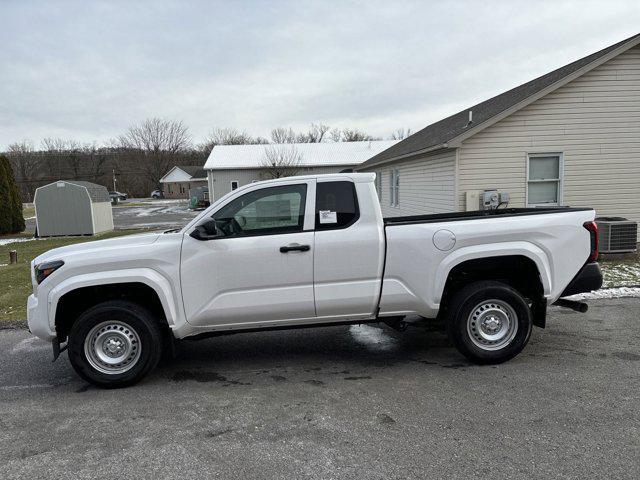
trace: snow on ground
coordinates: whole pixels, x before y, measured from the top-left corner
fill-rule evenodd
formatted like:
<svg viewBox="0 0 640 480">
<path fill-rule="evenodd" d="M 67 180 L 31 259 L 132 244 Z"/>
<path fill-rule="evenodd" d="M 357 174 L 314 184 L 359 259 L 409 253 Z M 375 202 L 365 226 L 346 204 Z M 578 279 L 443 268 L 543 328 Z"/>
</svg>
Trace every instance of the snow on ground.
<svg viewBox="0 0 640 480">
<path fill-rule="evenodd" d="M 583 300 L 606 299 L 632 297 L 640 297 L 640 287 L 626 287 L 604 288 L 600 290 L 592 292 L 579 294 L 567 297 L 564 298 L 578 301 Z"/>
<path fill-rule="evenodd" d="M 142 203 L 152 205 L 160 205 L 177 204 L 181 204 L 188 205 L 188 200 L 184 199 L 160 199 L 138 198 L 129 198 L 128 200 L 120 202 L 118 206 L 127 206 L 127 202 L 134 203 Z"/>
<path fill-rule="evenodd" d="M 21 237 L 17 238 L 1 238 L 0 241 L 0 246 L 2 246 L 14 243 L 18 243 L 37 240 L 46 240 L 43 238 Z"/>
<path fill-rule="evenodd" d="M 132 207 L 131 212 L 134 216 L 141 217 L 154 216 L 158 215 L 173 214 L 183 214 L 189 212 L 186 205 L 174 205 L 172 206 L 166 206 L 144 207 Z"/>
<path fill-rule="evenodd" d="M 605 287 L 627 286 L 640 285 L 640 260 L 625 260 L 621 261 L 609 261 L 601 262 L 601 268 L 603 273 L 604 283 Z"/>
</svg>

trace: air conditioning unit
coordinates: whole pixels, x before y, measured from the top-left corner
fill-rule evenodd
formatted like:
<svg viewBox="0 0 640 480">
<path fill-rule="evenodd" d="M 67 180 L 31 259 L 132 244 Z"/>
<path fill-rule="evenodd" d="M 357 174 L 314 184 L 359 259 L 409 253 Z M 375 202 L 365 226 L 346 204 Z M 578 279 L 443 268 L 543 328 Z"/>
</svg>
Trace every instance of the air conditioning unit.
<svg viewBox="0 0 640 480">
<path fill-rule="evenodd" d="M 599 238 L 599 251 L 602 253 L 616 253 L 635 252 L 637 248 L 637 233 L 638 227 L 637 222 L 620 217 L 599 217 L 595 219 L 598 226 Z"/>
</svg>

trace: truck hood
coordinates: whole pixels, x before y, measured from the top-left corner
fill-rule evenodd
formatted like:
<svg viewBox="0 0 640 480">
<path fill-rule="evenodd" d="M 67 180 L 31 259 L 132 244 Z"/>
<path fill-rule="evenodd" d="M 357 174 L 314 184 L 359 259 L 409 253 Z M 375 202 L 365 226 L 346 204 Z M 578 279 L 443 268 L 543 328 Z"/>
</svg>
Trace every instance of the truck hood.
<svg viewBox="0 0 640 480">
<path fill-rule="evenodd" d="M 91 254 L 91 252 L 103 252 L 109 249 L 124 249 L 135 246 L 152 244 L 159 239 L 162 233 L 145 233 L 95 241 L 91 241 L 52 249 L 40 255 L 33 260 L 33 264 L 36 265 L 45 261 L 54 260 L 59 260 L 77 254 Z"/>
</svg>

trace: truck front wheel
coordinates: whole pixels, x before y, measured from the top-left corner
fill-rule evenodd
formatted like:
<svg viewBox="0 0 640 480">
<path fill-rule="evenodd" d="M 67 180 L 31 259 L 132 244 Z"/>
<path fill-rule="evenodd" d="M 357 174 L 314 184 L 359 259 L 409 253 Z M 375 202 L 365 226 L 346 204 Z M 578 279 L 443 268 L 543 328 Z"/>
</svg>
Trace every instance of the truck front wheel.
<svg viewBox="0 0 640 480">
<path fill-rule="evenodd" d="M 115 300 L 101 303 L 83 312 L 74 323 L 69 334 L 68 347 L 70 362 L 77 373 L 85 380 L 95 385 L 106 388 L 113 388 L 129 386 L 139 381 L 156 366 L 161 356 L 162 344 L 162 332 L 158 324 L 147 310 L 137 304 L 126 301 Z"/>
<path fill-rule="evenodd" d="M 470 283 L 456 293 L 451 300 L 447 322 L 448 335 L 458 351 L 474 363 L 483 364 L 493 364 L 505 362 L 519 354 L 527 344 L 532 331 L 532 315 L 528 304 L 519 292 L 504 283 L 490 281 Z"/>
</svg>

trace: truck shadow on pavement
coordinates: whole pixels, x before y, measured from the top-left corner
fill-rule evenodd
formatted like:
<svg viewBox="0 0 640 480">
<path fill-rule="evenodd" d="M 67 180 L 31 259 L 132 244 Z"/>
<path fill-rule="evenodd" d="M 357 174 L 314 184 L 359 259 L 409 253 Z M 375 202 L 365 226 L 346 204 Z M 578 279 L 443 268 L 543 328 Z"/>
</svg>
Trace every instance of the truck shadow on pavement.
<svg viewBox="0 0 640 480">
<path fill-rule="evenodd" d="M 402 333 L 380 324 L 367 324 L 225 335 L 202 340 L 184 340 L 177 343 L 175 356 L 165 355 L 155 371 L 138 385 L 193 382 L 200 383 L 219 383 L 225 386 L 251 385 L 259 377 L 276 384 L 294 379 L 315 386 L 321 386 L 336 378 L 352 381 L 368 380 L 400 364 L 428 365 L 439 368 L 458 369 L 472 366 L 450 344 L 445 334 L 439 331 L 426 331 L 422 328 L 410 328 Z M 10 345 L 3 356 L 4 370 L 0 376 L 0 390 L 25 390 L 43 388 L 70 387 L 81 393 L 92 389 L 74 373 L 65 352 L 51 364 L 51 345 L 27 334 L 25 330 L 12 330 Z"/>
<path fill-rule="evenodd" d="M 414 363 L 454 369 L 473 366 L 454 350 L 443 332 L 429 332 L 416 328 L 401 333 L 379 325 L 354 325 L 350 326 L 242 334 L 216 337 L 201 341 L 184 341 L 178 344 L 176 358 L 167 358 L 161 364 L 155 375 L 176 382 L 194 381 L 201 383 L 219 382 L 225 386 L 250 385 L 246 377 L 253 375 L 266 377 L 277 383 L 288 381 L 293 377 L 313 377 L 303 381 L 311 385 L 320 386 L 337 376 L 345 380 L 370 380 L 374 374 L 398 364 Z"/>
</svg>

